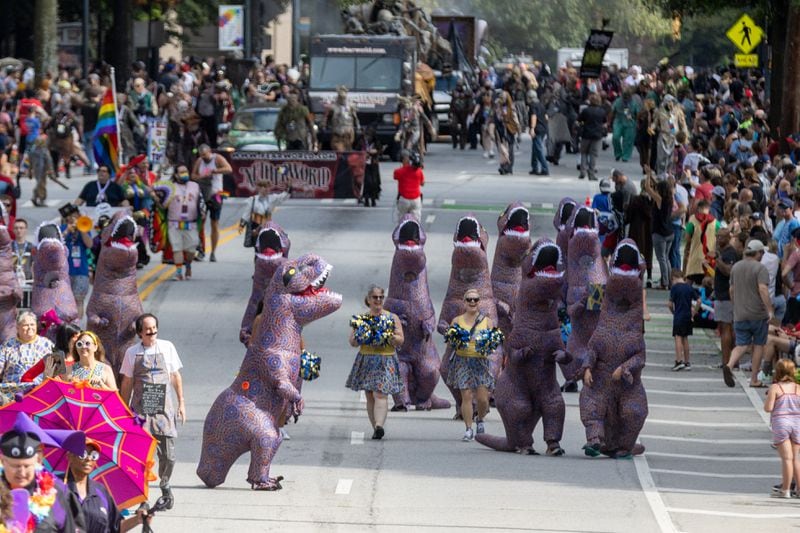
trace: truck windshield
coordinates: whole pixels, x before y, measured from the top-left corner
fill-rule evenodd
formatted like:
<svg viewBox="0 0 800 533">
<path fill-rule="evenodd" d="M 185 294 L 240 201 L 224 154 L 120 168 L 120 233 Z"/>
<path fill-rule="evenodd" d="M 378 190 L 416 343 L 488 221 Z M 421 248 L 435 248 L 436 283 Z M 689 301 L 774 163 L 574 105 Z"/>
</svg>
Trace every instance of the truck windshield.
<svg viewBox="0 0 800 533">
<path fill-rule="evenodd" d="M 381 91 L 388 91 L 399 92 L 401 88 L 401 59 L 384 57 L 317 57 L 311 56 L 311 77 L 310 88 L 316 90 L 334 90 L 342 84 L 352 90 Z"/>
</svg>

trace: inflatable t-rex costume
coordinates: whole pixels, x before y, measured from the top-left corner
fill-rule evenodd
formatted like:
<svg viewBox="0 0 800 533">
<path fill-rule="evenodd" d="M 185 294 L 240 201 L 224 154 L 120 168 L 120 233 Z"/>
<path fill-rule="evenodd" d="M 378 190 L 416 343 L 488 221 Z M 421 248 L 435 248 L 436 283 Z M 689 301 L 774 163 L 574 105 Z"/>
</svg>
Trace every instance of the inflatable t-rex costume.
<svg viewBox="0 0 800 533">
<path fill-rule="evenodd" d="M 231 466 L 243 453 L 251 452 L 251 461 L 247 479 L 254 490 L 279 490 L 281 477 L 269 478 L 270 465 L 282 441 L 278 427 L 278 421 L 290 405 L 295 418 L 302 413 L 304 401 L 295 385 L 300 367 L 302 326 L 336 311 L 342 305 L 342 295 L 327 290 L 324 286 L 331 269 L 330 265 L 317 255 L 307 254 L 295 260 L 287 261 L 277 269 L 265 292 L 264 301 L 265 312 L 269 313 L 270 319 L 263 321 L 245 356 L 239 372 L 233 383 L 218 396 L 205 419 L 202 452 L 196 474 L 208 487 L 215 487 L 223 483 Z"/>
<path fill-rule="evenodd" d="M 497 309 L 493 294 L 487 256 L 489 236 L 475 216 L 469 215 L 459 220 L 454 236 L 454 246 L 449 284 L 439 317 L 437 331 L 444 336 L 453 319 L 466 311 L 463 299 L 466 289 L 476 289 L 480 294 L 479 311 L 497 325 Z M 497 376 L 501 367 L 503 354 L 501 346 L 490 355 L 490 366 L 493 376 Z M 442 378 L 446 380 L 451 348 L 447 347 L 440 369 Z M 450 388 L 456 402 L 456 417 L 460 416 L 460 391 Z"/>
<path fill-rule="evenodd" d="M 565 406 L 556 377 L 556 361 L 564 361 L 568 359 L 560 333 L 558 314 L 564 275 L 557 265 L 561 260 L 561 251 L 550 239 L 540 239 L 535 243 L 531 252 L 523 260 L 523 270 L 525 274 L 521 280 L 512 332 L 505 344 L 508 359 L 507 366 L 500 372 L 494 393 L 495 402 L 504 424 L 506 437 L 477 434 L 476 441 L 497 450 L 534 454 L 532 433 L 539 419 L 543 419 L 544 438 L 548 445 L 547 455 L 564 455 L 560 445 L 565 417 Z"/>
<path fill-rule="evenodd" d="M 573 231 L 569 244 L 567 275 L 567 309 L 571 324 L 571 332 L 566 348 L 573 360 L 562 368 L 568 381 L 573 382 L 581 378 L 577 375 L 586 356 L 587 345 L 596 328 L 600 313 L 600 310 L 588 310 L 587 305 L 591 287 L 605 285 L 608 277 L 606 264 L 601 255 L 601 247 L 598 235 L 598 227 L 594 210 L 585 206 L 580 206 L 574 212 L 569 224 Z"/>
<path fill-rule="evenodd" d="M 530 220 L 528 210 L 519 202 L 514 202 L 508 206 L 498 219 L 497 225 L 499 234 L 491 269 L 491 277 L 492 289 L 497 308 L 498 326 L 507 338 L 510 333 L 513 322 L 513 316 L 517 294 L 521 278 L 521 262 L 531 248 L 530 233 Z"/>
<path fill-rule="evenodd" d="M 564 197 L 560 202 L 553 221 L 554 226 L 557 232 L 556 243 L 559 247 L 564 257 L 568 256 L 569 241 L 571 237 L 571 229 L 569 226 L 569 222 L 572 216 L 573 212 L 577 206 L 576 202 L 571 197 Z M 566 262 L 560 267 L 565 269 L 569 267 Z"/>
<path fill-rule="evenodd" d="M 68 271 L 67 250 L 63 242 L 60 230 L 55 224 L 45 223 L 40 226 L 37 233 L 38 246 L 35 260 L 33 265 L 34 277 L 31 298 L 31 309 L 38 317 L 53 308 L 61 321 L 69 323 L 76 323 L 78 318 L 77 306 L 72 291 Z M 55 327 L 49 331 L 55 332 Z"/>
<path fill-rule="evenodd" d="M 264 296 L 265 290 L 275 272 L 287 259 L 291 244 L 288 236 L 280 225 L 269 221 L 260 228 L 255 244 L 255 257 L 254 270 L 251 294 L 242 321 L 239 336 L 240 342 L 247 346 L 252 334 L 253 323 L 258 307 Z"/>
<path fill-rule="evenodd" d="M 16 335 L 16 322 L 17 306 L 22 298 L 22 291 L 17 278 L 13 260 L 12 241 L 7 227 L 0 224 L 0 344 Z"/>
<path fill-rule="evenodd" d="M 587 442 L 584 449 L 587 456 L 596 456 L 601 453 L 618 458 L 626 458 L 643 452 L 645 448 L 635 443 L 648 413 L 647 398 L 641 379 L 641 372 L 645 365 L 646 353 L 643 330 L 642 274 L 645 264 L 633 240 L 625 239 L 617 245 L 612 257 L 610 270 L 597 327 L 589 342 L 586 358 L 581 364 L 581 372 L 584 377 L 584 385 L 580 395 L 580 417 L 586 429 Z"/>
<path fill-rule="evenodd" d="M 407 410 L 408 406 L 415 405 L 417 409 L 449 408 L 451 403 L 432 395 L 439 378 L 440 359 L 432 335 L 436 326 L 435 310 L 430 297 L 427 276 L 425 251 L 426 235 L 419 221 L 412 214 L 405 214 L 392 234 L 395 250 L 391 271 L 387 298 L 384 304 L 385 309 L 399 316 L 403 326 L 404 343 L 397 351 L 405 390 L 394 396 L 395 405 L 392 411 Z"/>
<path fill-rule="evenodd" d="M 102 246 L 96 268 L 92 294 L 87 305 L 87 320 L 88 328 L 95 332 L 102 342 L 105 349 L 106 357 L 117 375 L 126 351 L 136 340 L 135 319 L 143 313 L 143 309 L 136 281 L 137 272 L 136 267 L 138 256 L 137 247 L 134 241 L 137 227 L 132 217 L 125 211 L 117 211 L 102 233 Z"/>
</svg>

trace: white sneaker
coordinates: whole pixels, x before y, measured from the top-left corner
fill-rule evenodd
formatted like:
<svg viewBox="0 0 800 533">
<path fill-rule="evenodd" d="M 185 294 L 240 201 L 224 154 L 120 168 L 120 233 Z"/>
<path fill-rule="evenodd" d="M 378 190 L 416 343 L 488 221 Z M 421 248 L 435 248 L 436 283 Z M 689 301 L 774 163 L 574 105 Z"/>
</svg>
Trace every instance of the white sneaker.
<svg viewBox="0 0 800 533">
<path fill-rule="evenodd" d="M 489 152 L 485 151 L 483 153 L 483 157 L 485 158 L 489 158 Z"/>
<path fill-rule="evenodd" d="M 466 429 L 463 438 L 462 436 L 462 441 L 467 442 L 472 441 L 474 438 L 474 432 L 472 428 L 471 427 L 467 429 Z"/>
<path fill-rule="evenodd" d="M 782 491 L 774 492 L 774 491 L 771 493 L 771 497 L 776 498 L 784 499 L 788 499 L 792 498 L 791 491 Z"/>
<path fill-rule="evenodd" d="M 477 421 L 476 426 L 476 434 L 481 434 L 485 433 L 485 426 L 483 421 Z"/>
<path fill-rule="evenodd" d="M 287 431 L 283 428 L 279 428 L 279 429 L 282 440 L 291 440 L 291 438 Z"/>
</svg>

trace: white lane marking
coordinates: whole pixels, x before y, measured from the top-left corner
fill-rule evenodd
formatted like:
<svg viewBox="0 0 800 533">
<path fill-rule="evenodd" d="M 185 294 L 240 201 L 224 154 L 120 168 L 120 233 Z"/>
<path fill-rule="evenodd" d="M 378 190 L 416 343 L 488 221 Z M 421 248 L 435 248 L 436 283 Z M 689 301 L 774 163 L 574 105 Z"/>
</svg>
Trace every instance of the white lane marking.
<svg viewBox="0 0 800 533">
<path fill-rule="evenodd" d="M 663 469 L 651 469 L 651 472 L 662 474 L 679 475 L 727 479 L 775 479 L 775 474 L 754 474 L 732 473 L 717 473 L 679 470 Z"/>
<path fill-rule="evenodd" d="M 442 203 L 442 205 L 455 205 L 456 203 L 457 202 L 453 199 L 444 199 Z"/>
<path fill-rule="evenodd" d="M 749 407 L 728 407 L 706 406 L 701 407 L 666 404 L 658 404 L 648 403 L 648 407 L 653 408 L 675 409 L 679 410 L 704 412 L 709 411 L 746 412 L 750 412 L 753 410 Z"/>
<path fill-rule="evenodd" d="M 658 457 L 682 459 L 694 459 L 706 461 L 729 462 L 766 462 L 775 463 L 775 456 L 725 456 L 703 455 L 679 454 L 660 452 L 653 452 L 647 451 L 646 453 L 648 457 Z"/>
<path fill-rule="evenodd" d="M 350 493 L 352 487 L 353 481 L 352 479 L 339 479 L 335 490 L 335 494 L 340 495 L 346 495 Z"/>
<path fill-rule="evenodd" d="M 527 208 L 525 209 L 530 209 L 532 204 L 529 202 L 522 202 L 523 207 Z"/>
<path fill-rule="evenodd" d="M 436 215 L 429 215 L 426 217 L 425 224 L 431 225 L 435 220 L 436 218 Z"/>
<path fill-rule="evenodd" d="M 361 390 L 359 395 L 359 399 L 361 402 L 365 402 L 367 401 L 365 391 Z"/>
<path fill-rule="evenodd" d="M 757 497 L 763 497 L 763 494 L 759 493 L 740 493 L 734 492 L 716 491 L 696 489 L 691 489 L 667 487 L 662 487 L 658 490 L 663 493 L 679 493 L 688 494 L 713 495 L 732 496 L 730 495 Z"/>
<path fill-rule="evenodd" d="M 364 443 L 364 439 L 365 433 L 363 432 L 352 431 L 351 433 L 350 444 L 353 445 L 360 445 Z"/>
<path fill-rule="evenodd" d="M 737 422 L 700 422 L 677 420 L 667 420 L 647 418 L 646 422 L 651 424 L 670 425 L 692 427 L 719 428 L 735 428 L 739 429 L 748 428 L 756 428 L 763 429 L 763 424 L 759 422 L 755 423 Z"/>
<path fill-rule="evenodd" d="M 648 348 L 647 350 L 648 354 L 655 354 L 674 355 L 674 350 L 663 350 Z M 702 356 L 718 356 L 718 353 L 714 352 L 701 352 L 694 348 L 691 352 L 691 357 Z M 647 362 L 648 366 L 650 365 L 650 362 Z"/>
<path fill-rule="evenodd" d="M 647 501 L 662 533 L 678 533 L 670 517 L 666 507 L 652 477 L 647 460 L 644 456 L 634 456 L 634 463 L 637 475 Z"/>
<path fill-rule="evenodd" d="M 702 392 L 684 391 L 674 391 L 655 389 L 647 388 L 646 390 L 647 394 L 661 394 L 665 395 L 688 396 L 703 396 L 707 397 L 720 396 L 733 396 L 740 397 L 742 393 L 736 392 L 720 392 L 714 391 L 710 392 L 706 391 Z"/>
<path fill-rule="evenodd" d="M 729 444 L 736 445 L 769 445 L 770 443 L 769 439 L 711 439 L 691 437 L 668 436 L 664 435 L 641 434 L 639 439 L 646 440 L 662 440 L 678 442 L 683 442 L 718 445 L 725 445 Z"/>
<path fill-rule="evenodd" d="M 422 202 L 424 206 L 430 206 L 434 204 L 434 200 L 433 198 L 429 198 L 427 199 L 423 199 L 423 202 Z"/>
<path fill-rule="evenodd" d="M 347 198 L 349 199 L 344 199 L 342 202 L 342 204 L 347 205 L 356 205 L 356 199 L 354 198 Z"/>
<path fill-rule="evenodd" d="M 320 200 L 320 203 L 325 204 L 331 204 L 333 203 L 333 199 L 331 198 L 324 198 Z"/>
<path fill-rule="evenodd" d="M 766 389 L 758 389 L 749 386 L 749 379 L 741 372 L 734 372 L 734 376 L 744 390 L 753 407 L 760 416 L 764 423 L 770 428 L 771 418 L 770 414 L 764 411 L 764 397 L 759 396 L 758 390 L 766 392 Z"/>
<path fill-rule="evenodd" d="M 552 203 L 543 203 L 539 206 L 543 209 L 552 209 L 554 206 L 554 204 Z"/>
<path fill-rule="evenodd" d="M 657 381 L 685 382 L 700 383 L 718 383 L 723 380 L 720 378 L 693 378 L 679 377 L 659 376 L 655 376 L 643 374 L 641 379 L 647 379 Z"/>
<path fill-rule="evenodd" d="M 670 512 L 685 514 L 695 514 L 712 516 L 738 518 L 761 519 L 795 519 L 800 518 L 800 513 L 741 513 L 721 511 L 714 511 L 698 509 L 678 508 L 670 507 L 666 509 Z"/>
</svg>

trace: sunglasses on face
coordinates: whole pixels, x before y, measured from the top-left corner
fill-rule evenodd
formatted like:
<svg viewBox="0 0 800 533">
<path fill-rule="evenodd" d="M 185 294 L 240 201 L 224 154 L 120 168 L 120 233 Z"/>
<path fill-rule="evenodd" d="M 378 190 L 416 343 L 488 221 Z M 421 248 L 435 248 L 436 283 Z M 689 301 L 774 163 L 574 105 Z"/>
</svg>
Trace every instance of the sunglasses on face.
<svg viewBox="0 0 800 533">
<path fill-rule="evenodd" d="M 476 303 L 480 301 L 480 298 L 475 297 L 471 297 L 469 298 L 465 298 L 465 301 L 468 303 Z"/>
<path fill-rule="evenodd" d="M 382 295 L 373 295 L 370 297 L 374 300 L 383 300 L 384 298 L 384 296 Z"/>
<path fill-rule="evenodd" d="M 96 461 L 100 458 L 100 453 L 96 450 L 92 449 L 90 450 L 85 450 L 81 456 L 79 458 L 84 461 L 88 459 L 92 461 Z"/>
<path fill-rule="evenodd" d="M 76 348 L 80 349 L 85 347 L 87 348 L 94 345 L 93 341 L 87 340 L 80 340 L 75 343 Z"/>
</svg>

